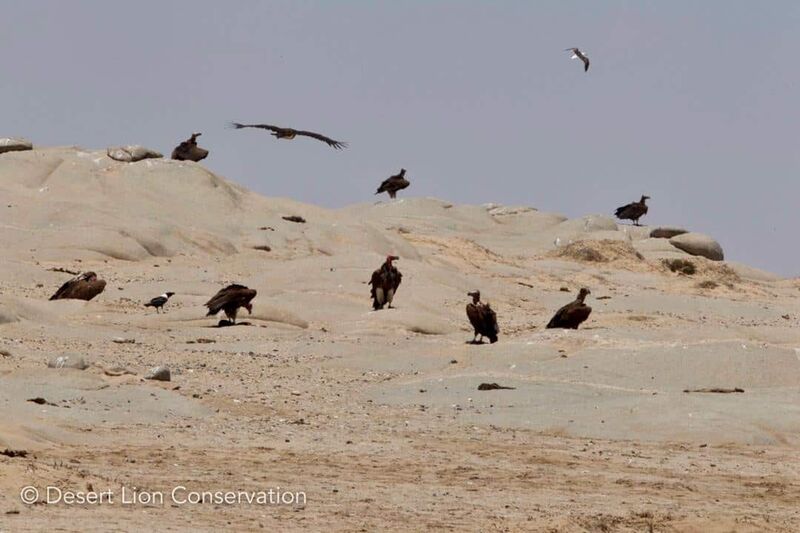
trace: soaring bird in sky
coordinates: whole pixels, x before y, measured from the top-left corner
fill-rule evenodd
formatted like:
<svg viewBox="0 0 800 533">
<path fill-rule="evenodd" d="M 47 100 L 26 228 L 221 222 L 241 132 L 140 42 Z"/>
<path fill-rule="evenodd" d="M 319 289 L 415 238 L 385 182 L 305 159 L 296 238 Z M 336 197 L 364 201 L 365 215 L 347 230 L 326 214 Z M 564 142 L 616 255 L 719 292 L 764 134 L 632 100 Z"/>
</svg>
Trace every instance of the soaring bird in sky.
<svg viewBox="0 0 800 533">
<path fill-rule="evenodd" d="M 615 213 L 616 217 L 622 220 L 632 220 L 634 225 L 639 225 L 639 218 L 647 214 L 648 210 L 648 207 L 645 202 L 651 197 L 643 195 L 640 200 L 640 201 L 627 204 L 616 209 Z"/>
<path fill-rule="evenodd" d="M 577 297 L 574 301 L 566 305 L 559 309 L 547 325 L 546 328 L 578 329 L 578 326 L 586 320 L 591 313 L 592 309 L 584 303 L 585 297 L 590 294 L 589 288 L 581 288 Z"/>
<path fill-rule="evenodd" d="M 74 277 L 62 285 L 50 298 L 50 300 L 69 299 L 76 299 L 89 301 L 102 292 L 106 285 L 106 281 L 98 278 L 95 272 L 84 272 Z"/>
<path fill-rule="evenodd" d="M 188 140 L 182 142 L 172 151 L 171 158 L 174 160 L 187 160 L 197 162 L 207 157 L 209 153 L 208 150 L 198 147 L 197 138 L 202 134 L 199 132 L 194 132 Z"/>
<path fill-rule="evenodd" d="M 484 336 L 488 337 L 491 343 L 495 343 L 498 339 L 499 329 L 495 312 L 491 308 L 489 304 L 480 301 L 480 291 L 476 290 L 467 294 L 473 298 L 472 302 L 467 304 L 466 308 L 466 312 L 474 331 L 474 337 L 471 344 L 482 344 Z M 476 340 L 480 334 L 480 340 Z"/>
<path fill-rule="evenodd" d="M 369 282 L 371 286 L 371 296 L 373 300 L 373 310 L 381 310 L 386 304 L 391 310 L 393 298 L 402 280 L 402 275 L 396 267 L 392 264 L 394 260 L 399 260 L 399 256 L 389 255 L 381 267 L 374 271 Z"/>
<path fill-rule="evenodd" d="M 406 169 L 401 168 L 401 171 L 397 174 L 390 177 L 383 181 L 377 190 L 375 194 L 379 194 L 386 191 L 392 199 L 396 198 L 397 192 L 408 187 L 410 183 L 405 177 Z"/>
<path fill-rule="evenodd" d="M 590 62 L 588 56 L 586 55 L 577 48 L 569 48 L 564 51 L 569 51 L 573 54 L 570 59 L 580 59 L 584 64 L 584 68 L 585 72 L 589 70 Z"/>
<path fill-rule="evenodd" d="M 256 128 L 269 130 L 273 136 L 279 139 L 285 139 L 289 140 L 293 139 L 297 136 L 305 136 L 313 138 L 323 142 L 336 149 L 340 150 L 347 147 L 347 143 L 334 140 L 325 136 L 314 132 L 302 130 L 298 130 L 265 124 L 243 124 L 234 122 L 230 124 L 234 129 L 251 128 Z"/>
<path fill-rule="evenodd" d="M 252 299 L 256 296 L 257 291 L 238 284 L 231 284 L 217 292 L 205 305 L 208 309 L 207 317 L 215 315 L 220 311 L 224 311 L 230 322 L 224 325 L 234 325 L 239 307 L 247 309 L 248 313 L 252 313 Z M 219 325 L 223 325 L 223 320 Z"/>
<path fill-rule="evenodd" d="M 175 294 L 174 292 L 166 292 L 159 296 L 152 299 L 147 303 L 146 302 L 145 307 L 154 307 L 157 311 L 157 313 L 161 311 L 159 310 L 168 302 L 169 298 Z"/>
</svg>

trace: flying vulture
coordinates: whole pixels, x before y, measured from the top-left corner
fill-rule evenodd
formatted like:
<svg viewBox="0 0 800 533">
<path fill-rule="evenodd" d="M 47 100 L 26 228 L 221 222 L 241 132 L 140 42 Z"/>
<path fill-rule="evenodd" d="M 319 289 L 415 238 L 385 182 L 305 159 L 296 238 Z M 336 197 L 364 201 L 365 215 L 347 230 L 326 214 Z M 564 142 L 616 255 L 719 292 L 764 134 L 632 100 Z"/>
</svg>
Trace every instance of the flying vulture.
<svg viewBox="0 0 800 533">
<path fill-rule="evenodd" d="M 284 139 L 291 140 L 298 136 L 305 136 L 313 138 L 323 142 L 336 149 L 340 150 L 347 147 L 347 143 L 334 140 L 323 135 L 313 132 L 264 124 L 242 124 L 233 122 L 231 126 L 236 129 L 249 128 L 257 128 L 270 130 L 272 135 L 278 139 Z"/>
<path fill-rule="evenodd" d="M 590 294 L 589 288 L 581 288 L 576 299 L 572 302 L 559 309 L 547 325 L 546 328 L 578 329 L 578 326 L 588 318 L 591 313 L 592 309 L 584 303 L 585 297 Z"/>
<path fill-rule="evenodd" d="M 168 302 L 169 298 L 175 294 L 174 292 L 167 292 L 152 299 L 147 303 L 146 302 L 145 307 L 152 307 L 156 308 L 158 314 L 163 306 Z"/>
<path fill-rule="evenodd" d="M 76 299 L 89 301 L 102 292 L 106 285 L 106 281 L 99 279 L 95 272 L 86 272 L 76 276 L 65 283 L 50 297 L 50 300 L 69 299 Z"/>
<path fill-rule="evenodd" d="M 472 297 L 473 301 L 466 306 L 466 313 L 474 329 L 474 337 L 471 344 L 482 344 L 484 336 L 488 337 L 491 343 L 497 342 L 499 331 L 495 312 L 491 308 L 489 304 L 480 301 L 480 291 L 468 292 L 468 296 Z M 477 340 L 479 334 L 481 338 Z"/>
<path fill-rule="evenodd" d="M 569 48 L 564 51 L 569 51 L 573 54 L 570 59 L 580 59 L 584 64 L 584 68 L 585 72 L 588 71 L 590 64 L 589 58 L 582 52 L 577 48 Z"/>
<path fill-rule="evenodd" d="M 386 191 L 392 199 L 396 198 L 397 192 L 408 187 L 410 183 L 405 177 L 406 169 L 402 168 L 400 172 L 383 181 L 375 194 L 379 194 Z"/>
<path fill-rule="evenodd" d="M 207 317 L 215 315 L 223 310 L 230 321 L 228 325 L 234 325 L 239 307 L 247 309 L 248 313 L 252 313 L 252 307 L 251 300 L 256 296 L 257 291 L 238 284 L 232 284 L 218 291 L 205 305 L 208 309 Z M 220 321 L 221 326 L 225 321 Z"/>
<path fill-rule="evenodd" d="M 640 201 L 630 203 L 624 206 L 617 208 L 615 212 L 616 217 L 622 220 L 627 219 L 632 220 L 634 225 L 639 225 L 639 218 L 648 213 L 648 207 L 645 202 L 651 197 L 643 195 Z"/>
<path fill-rule="evenodd" d="M 202 134 L 199 132 L 194 132 L 188 140 L 181 142 L 173 151 L 171 157 L 174 160 L 187 160 L 197 162 L 204 159 L 208 156 L 209 151 L 199 147 L 196 138 Z"/>
<path fill-rule="evenodd" d="M 373 300 L 373 309 L 378 310 L 382 309 L 387 303 L 389 308 L 393 308 L 391 304 L 394 296 L 402 280 L 402 275 L 392 263 L 395 260 L 399 260 L 398 256 L 388 255 L 382 266 L 373 272 L 370 282 L 371 288 L 371 296 Z"/>
</svg>

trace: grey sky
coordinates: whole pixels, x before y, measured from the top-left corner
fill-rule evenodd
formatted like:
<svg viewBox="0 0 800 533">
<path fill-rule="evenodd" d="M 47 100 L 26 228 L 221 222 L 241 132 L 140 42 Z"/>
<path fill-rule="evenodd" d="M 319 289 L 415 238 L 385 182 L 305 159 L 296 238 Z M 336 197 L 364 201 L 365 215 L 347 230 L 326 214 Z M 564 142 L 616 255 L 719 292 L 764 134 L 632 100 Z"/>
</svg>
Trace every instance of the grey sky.
<svg viewBox="0 0 800 533">
<path fill-rule="evenodd" d="M 287 2 L 154 1 L 118 2 L 2 0 L 0 20 L 2 135 L 23 135 L 42 145 L 74 144 L 102 148 L 111 144 L 141 143 L 167 153 L 192 131 L 204 131 L 201 144 L 212 151 L 206 165 L 215 171 L 260 192 L 330 206 L 376 200 L 372 194 L 380 181 L 405 166 L 412 184 L 409 196 L 434 196 L 456 202 L 524 204 L 573 216 L 607 212 L 646 193 L 653 197 L 647 224 L 676 224 L 713 235 L 723 244 L 727 257 L 789 275 L 800 275 L 800 247 L 796 247 L 800 161 L 797 51 L 800 43 L 800 3 L 790 1 L 538 2 Z M 311 129 L 350 143 L 349 149 L 339 153 L 314 140 L 274 141 L 265 131 L 225 129 L 230 120 L 261 122 Z M 563 48 L 580 46 L 593 60 L 589 74 Z"/>
</svg>

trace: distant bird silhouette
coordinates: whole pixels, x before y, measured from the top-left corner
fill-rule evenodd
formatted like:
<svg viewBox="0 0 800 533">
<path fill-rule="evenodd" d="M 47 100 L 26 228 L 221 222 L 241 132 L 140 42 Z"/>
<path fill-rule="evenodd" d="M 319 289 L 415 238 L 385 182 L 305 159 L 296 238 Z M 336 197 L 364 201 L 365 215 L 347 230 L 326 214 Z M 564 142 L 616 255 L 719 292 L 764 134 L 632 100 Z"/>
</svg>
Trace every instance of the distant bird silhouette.
<svg viewBox="0 0 800 533">
<path fill-rule="evenodd" d="M 375 194 L 379 194 L 386 191 L 392 199 L 396 198 L 397 191 L 407 188 L 411 183 L 405 178 L 406 169 L 401 168 L 400 172 L 383 181 L 377 190 Z"/>
<path fill-rule="evenodd" d="M 203 134 L 199 132 L 194 132 L 188 140 L 181 142 L 173 151 L 171 157 L 174 160 L 187 160 L 197 162 L 204 159 L 208 156 L 209 151 L 199 147 L 196 138 Z"/>
<path fill-rule="evenodd" d="M 285 139 L 289 140 L 293 139 L 297 136 L 307 136 L 321 141 L 338 150 L 342 149 L 347 147 L 347 143 L 334 140 L 325 136 L 314 132 L 302 130 L 298 130 L 265 124 L 243 124 L 232 122 L 231 126 L 236 129 L 249 128 L 256 128 L 269 130 L 273 136 L 279 139 Z"/>
<path fill-rule="evenodd" d="M 588 71 L 590 64 L 589 58 L 582 52 L 577 48 L 569 48 L 564 51 L 569 51 L 573 53 L 570 59 L 580 59 L 584 64 L 584 68 L 585 72 Z"/>
<path fill-rule="evenodd" d="M 630 203 L 616 209 L 615 213 L 616 217 L 622 220 L 627 219 L 632 220 L 634 225 L 638 226 L 640 217 L 644 216 L 648 211 L 648 207 L 645 202 L 651 197 L 643 195 L 639 201 Z"/>
<path fill-rule="evenodd" d="M 154 307 L 157 311 L 157 313 L 161 311 L 159 310 L 168 302 L 169 298 L 175 294 L 174 292 L 166 292 L 161 295 L 150 300 L 149 302 L 145 304 L 145 307 Z"/>
<path fill-rule="evenodd" d="M 95 273 L 90 271 L 77 275 L 62 285 L 50 298 L 50 300 L 69 299 L 76 299 L 89 301 L 102 292 L 106 285 L 105 280 L 99 279 Z"/>
<path fill-rule="evenodd" d="M 381 310 L 386 304 L 391 310 L 393 298 L 402 280 L 402 275 L 392 262 L 400 258 L 389 254 L 381 267 L 374 271 L 369 282 L 371 286 L 371 296 L 373 300 L 373 310 Z"/>
<path fill-rule="evenodd" d="M 480 291 L 476 290 L 467 294 L 473 298 L 473 301 L 466 306 L 466 312 L 469 320 L 474 330 L 473 344 L 482 344 L 484 336 L 489 338 L 491 344 L 498 341 L 499 328 L 497 322 L 496 315 L 488 303 L 484 303 L 480 301 Z M 480 335 L 480 339 L 476 338 Z"/>
<path fill-rule="evenodd" d="M 208 309 L 207 317 L 215 315 L 220 311 L 224 311 L 230 322 L 229 326 L 235 324 L 237 314 L 240 307 L 247 309 L 248 313 L 252 313 L 252 306 L 251 302 L 258 292 L 239 284 L 232 284 L 217 292 L 205 305 Z M 223 325 L 223 320 L 219 325 Z"/>
<path fill-rule="evenodd" d="M 577 297 L 574 301 L 566 305 L 559 309 L 547 325 L 546 328 L 578 329 L 578 326 L 586 320 L 591 313 L 592 309 L 584 303 L 585 297 L 590 294 L 589 288 L 581 288 Z"/>
</svg>

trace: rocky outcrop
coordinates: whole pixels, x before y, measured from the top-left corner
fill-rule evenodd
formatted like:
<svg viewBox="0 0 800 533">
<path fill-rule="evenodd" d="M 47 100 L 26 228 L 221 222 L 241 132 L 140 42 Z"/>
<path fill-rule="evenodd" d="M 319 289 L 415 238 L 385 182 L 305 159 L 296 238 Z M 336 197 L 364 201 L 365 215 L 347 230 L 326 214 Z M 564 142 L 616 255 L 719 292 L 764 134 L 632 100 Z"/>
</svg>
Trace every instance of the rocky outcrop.
<svg viewBox="0 0 800 533">
<path fill-rule="evenodd" d="M 0 154 L 8 152 L 33 150 L 33 146 L 31 142 L 23 138 L 15 137 L 9 138 L 0 138 Z"/>
<path fill-rule="evenodd" d="M 722 248 L 719 243 L 709 236 L 704 234 L 691 232 L 675 236 L 669 239 L 670 244 L 683 251 L 692 255 L 701 256 L 716 261 L 720 261 L 724 259 L 724 253 Z"/>
<path fill-rule="evenodd" d="M 108 148 L 107 155 L 112 159 L 122 162 L 137 162 L 145 159 L 158 158 L 164 157 L 161 153 L 139 145 L 127 145 L 129 146 L 112 147 Z"/>
</svg>

